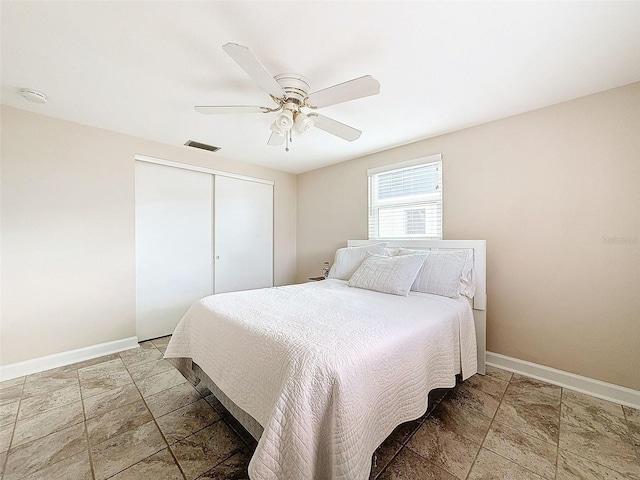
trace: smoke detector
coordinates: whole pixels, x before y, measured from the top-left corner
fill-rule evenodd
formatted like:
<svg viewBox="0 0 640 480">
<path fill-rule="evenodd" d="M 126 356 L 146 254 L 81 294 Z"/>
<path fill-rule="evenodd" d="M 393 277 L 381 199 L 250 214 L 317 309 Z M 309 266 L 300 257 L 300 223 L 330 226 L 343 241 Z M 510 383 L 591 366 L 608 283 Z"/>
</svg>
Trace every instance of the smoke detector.
<svg viewBox="0 0 640 480">
<path fill-rule="evenodd" d="M 47 99 L 46 95 L 38 91 L 24 88 L 19 91 L 20 95 L 27 100 L 36 103 L 43 104 L 47 103 Z"/>
</svg>

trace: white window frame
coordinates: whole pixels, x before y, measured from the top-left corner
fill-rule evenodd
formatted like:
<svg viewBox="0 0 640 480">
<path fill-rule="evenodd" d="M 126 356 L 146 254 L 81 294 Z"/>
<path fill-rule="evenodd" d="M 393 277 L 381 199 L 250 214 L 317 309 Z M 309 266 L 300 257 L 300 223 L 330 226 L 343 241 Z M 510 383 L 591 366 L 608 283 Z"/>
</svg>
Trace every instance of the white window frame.
<svg viewBox="0 0 640 480">
<path fill-rule="evenodd" d="M 443 198 L 442 191 L 442 154 L 436 154 L 403 162 L 367 170 L 368 182 L 368 221 L 369 239 L 442 239 L 443 230 L 442 225 Z M 381 200 L 377 200 L 377 186 L 376 177 L 381 174 L 385 174 L 424 166 L 430 164 L 438 164 L 439 178 L 438 189 L 437 193 L 432 193 L 402 197 L 401 199 L 394 198 Z M 380 208 L 396 207 L 411 210 L 422 205 L 426 202 L 436 204 L 436 217 L 435 234 L 407 234 L 400 236 L 381 236 L 378 229 L 379 225 L 379 214 Z M 427 226 L 427 233 L 431 230 Z"/>
</svg>

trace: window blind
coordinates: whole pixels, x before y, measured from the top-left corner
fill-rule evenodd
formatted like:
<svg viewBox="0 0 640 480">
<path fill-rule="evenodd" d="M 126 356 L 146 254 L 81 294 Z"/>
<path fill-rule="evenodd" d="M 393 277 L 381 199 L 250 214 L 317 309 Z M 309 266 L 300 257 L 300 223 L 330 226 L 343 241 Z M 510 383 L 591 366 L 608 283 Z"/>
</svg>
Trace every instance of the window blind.
<svg viewBox="0 0 640 480">
<path fill-rule="evenodd" d="M 429 157 L 375 169 L 368 170 L 369 194 L 369 239 L 416 238 L 442 239 L 442 167 L 441 154 Z M 432 161 L 435 157 L 439 160 Z"/>
</svg>

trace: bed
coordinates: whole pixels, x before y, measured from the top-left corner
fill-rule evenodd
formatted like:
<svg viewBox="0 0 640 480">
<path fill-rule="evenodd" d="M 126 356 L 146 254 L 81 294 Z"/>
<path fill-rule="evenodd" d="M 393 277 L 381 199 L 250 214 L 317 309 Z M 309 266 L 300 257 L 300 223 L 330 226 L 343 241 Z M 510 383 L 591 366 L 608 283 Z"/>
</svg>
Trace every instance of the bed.
<svg viewBox="0 0 640 480">
<path fill-rule="evenodd" d="M 457 374 L 465 379 L 477 372 L 484 373 L 484 341 L 486 300 L 485 241 L 418 241 L 386 242 L 384 256 L 370 252 L 380 244 L 372 241 L 348 241 L 347 253 L 368 250 L 356 272 L 343 272 L 323 281 L 211 296 L 194 303 L 176 328 L 164 357 L 177 360 L 181 371 L 194 385 L 202 381 L 259 442 L 248 468 L 251 480 L 299 480 L 308 479 L 357 480 L 369 478 L 372 453 L 398 424 L 420 417 L 426 410 L 429 390 L 454 387 Z M 390 294 L 370 289 L 371 283 L 380 282 L 380 268 L 358 289 L 356 281 L 367 263 L 415 265 L 417 251 L 466 252 L 471 261 L 475 290 L 474 298 L 462 297 L 455 298 L 417 291 Z M 407 255 L 394 260 L 381 257 Z M 408 250 L 389 252 L 400 247 Z"/>
</svg>

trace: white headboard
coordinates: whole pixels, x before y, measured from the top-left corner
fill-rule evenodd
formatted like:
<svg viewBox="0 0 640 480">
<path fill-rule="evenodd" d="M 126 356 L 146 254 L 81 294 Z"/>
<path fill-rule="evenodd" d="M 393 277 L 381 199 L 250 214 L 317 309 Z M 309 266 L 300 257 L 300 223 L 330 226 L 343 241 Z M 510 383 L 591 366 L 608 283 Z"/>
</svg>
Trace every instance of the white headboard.
<svg viewBox="0 0 640 480">
<path fill-rule="evenodd" d="M 399 247 L 420 250 L 473 249 L 476 290 L 473 300 L 473 309 L 476 331 L 478 358 L 478 372 L 484 374 L 485 370 L 486 335 L 486 307 L 487 303 L 486 278 L 486 240 L 408 240 L 348 240 L 347 246 L 358 246 L 386 242 L 390 248 Z"/>
</svg>

